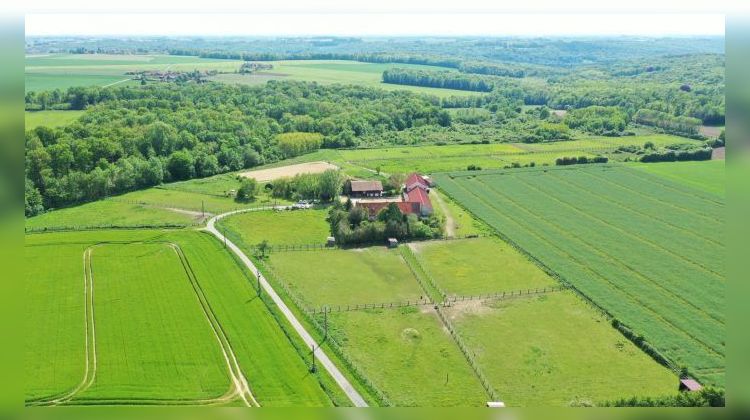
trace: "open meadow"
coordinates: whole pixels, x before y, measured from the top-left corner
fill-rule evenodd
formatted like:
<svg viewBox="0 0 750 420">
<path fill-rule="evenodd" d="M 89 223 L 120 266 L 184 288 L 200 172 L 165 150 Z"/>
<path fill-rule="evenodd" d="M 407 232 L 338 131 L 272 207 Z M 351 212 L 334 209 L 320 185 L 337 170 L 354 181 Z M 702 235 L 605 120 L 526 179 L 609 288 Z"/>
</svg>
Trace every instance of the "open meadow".
<svg viewBox="0 0 750 420">
<path fill-rule="evenodd" d="M 609 312 L 635 336 L 642 337 L 677 368 L 684 367 L 701 381 L 720 385 L 724 384 L 725 328 L 724 302 L 725 282 L 723 229 L 724 223 L 724 198 L 626 165 L 590 165 L 560 168 L 453 173 L 435 176 L 440 188 L 503 235 Z"/>
<path fill-rule="evenodd" d="M 529 288 L 542 288 L 556 285 L 556 282 L 519 252 L 506 243 L 496 238 L 487 238 L 435 241 L 407 244 L 413 249 L 424 269 L 445 292 L 449 296 L 462 296 L 525 290 Z"/>
<path fill-rule="evenodd" d="M 627 396 L 656 397 L 677 394 L 678 378 L 674 373 L 654 361 L 612 327 L 607 320 L 569 291 L 541 295 L 504 300 L 479 302 L 460 302 L 445 310 L 449 318 L 474 356 L 476 361 L 503 401 L 509 406 L 537 407 L 548 406 L 591 405 Z"/>
</svg>

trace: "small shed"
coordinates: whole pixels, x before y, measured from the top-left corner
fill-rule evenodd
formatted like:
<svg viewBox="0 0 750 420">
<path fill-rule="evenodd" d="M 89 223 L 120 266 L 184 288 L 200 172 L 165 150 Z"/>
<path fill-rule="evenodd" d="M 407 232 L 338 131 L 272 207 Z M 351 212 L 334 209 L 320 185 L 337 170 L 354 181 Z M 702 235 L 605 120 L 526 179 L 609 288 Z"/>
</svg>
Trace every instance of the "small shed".
<svg viewBox="0 0 750 420">
<path fill-rule="evenodd" d="M 334 247 L 335 245 L 335 237 L 331 236 L 329 236 L 328 238 L 327 236 L 326 247 Z"/>
<path fill-rule="evenodd" d="M 387 242 L 388 244 L 388 248 L 397 248 L 398 246 L 398 240 L 395 238 L 388 238 Z"/>
<path fill-rule="evenodd" d="M 699 391 L 703 388 L 702 387 L 696 380 L 689 378 L 683 378 L 685 379 L 680 379 L 680 383 L 679 390 L 681 391 L 685 391 L 692 392 Z"/>
<path fill-rule="evenodd" d="M 504 402 L 498 401 L 490 401 L 486 403 L 486 406 L 490 408 L 504 408 L 505 406 Z"/>
</svg>

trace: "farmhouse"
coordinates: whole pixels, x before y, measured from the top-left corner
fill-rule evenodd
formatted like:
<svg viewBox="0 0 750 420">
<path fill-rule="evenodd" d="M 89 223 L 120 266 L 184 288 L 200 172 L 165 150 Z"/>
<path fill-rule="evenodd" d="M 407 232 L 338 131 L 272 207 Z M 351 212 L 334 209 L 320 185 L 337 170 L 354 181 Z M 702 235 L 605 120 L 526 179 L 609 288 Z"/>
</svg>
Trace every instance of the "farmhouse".
<svg viewBox="0 0 750 420">
<path fill-rule="evenodd" d="M 433 209 L 429 195 L 430 184 L 425 178 L 418 174 L 412 173 L 405 181 L 400 200 L 358 201 L 355 206 L 366 209 L 371 219 L 374 219 L 377 214 L 391 203 L 395 203 L 398 207 L 402 214 L 408 215 L 413 214 L 422 217 L 426 217 L 432 214 Z M 354 183 L 363 181 L 352 181 L 352 195 L 354 195 Z"/>
<path fill-rule="evenodd" d="M 348 189 L 350 196 L 355 197 L 381 197 L 383 193 L 383 187 L 381 181 L 366 181 L 352 180 L 348 182 Z"/>
</svg>

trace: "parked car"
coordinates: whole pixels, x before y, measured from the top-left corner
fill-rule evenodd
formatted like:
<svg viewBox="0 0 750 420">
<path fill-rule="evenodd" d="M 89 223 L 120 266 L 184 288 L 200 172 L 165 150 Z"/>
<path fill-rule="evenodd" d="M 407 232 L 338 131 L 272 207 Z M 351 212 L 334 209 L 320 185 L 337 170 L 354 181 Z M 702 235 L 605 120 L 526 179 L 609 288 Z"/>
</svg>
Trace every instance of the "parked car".
<svg viewBox="0 0 750 420">
<path fill-rule="evenodd" d="M 306 200 L 303 200 L 299 201 L 293 205 L 292 206 L 293 209 L 308 209 L 312 208 L 312 204 L 308 201 Z"/>
</svg>

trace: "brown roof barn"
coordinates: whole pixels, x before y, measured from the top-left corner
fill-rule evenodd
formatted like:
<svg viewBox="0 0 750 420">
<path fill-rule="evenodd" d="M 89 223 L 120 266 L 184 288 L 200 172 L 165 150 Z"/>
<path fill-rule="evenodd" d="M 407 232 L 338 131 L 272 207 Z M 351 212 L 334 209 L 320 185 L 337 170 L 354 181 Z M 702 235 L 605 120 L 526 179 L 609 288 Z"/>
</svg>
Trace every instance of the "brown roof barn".
<svg viewBox="0 0 750 420">
<path fill-rule="evenodd" d="M 356 196 L 360 196 L 377 197 L 381 196 L 383 192 L 383 187 L 381 181 L 366 181 L 350 180 L 349 183 L 349 189 L 352 195 Z"/>
</svg>

